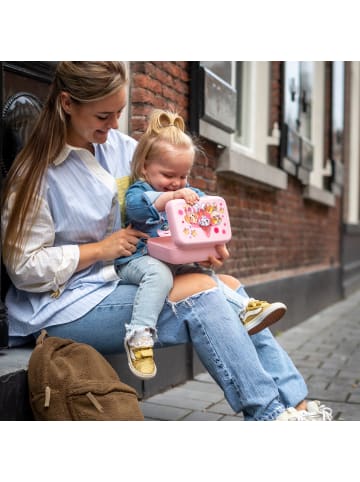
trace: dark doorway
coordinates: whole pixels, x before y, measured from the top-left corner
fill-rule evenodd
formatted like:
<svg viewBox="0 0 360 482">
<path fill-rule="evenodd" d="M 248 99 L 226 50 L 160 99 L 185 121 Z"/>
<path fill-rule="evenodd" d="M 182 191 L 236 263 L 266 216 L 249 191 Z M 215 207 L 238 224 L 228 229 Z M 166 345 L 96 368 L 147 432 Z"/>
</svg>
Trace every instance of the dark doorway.
<svg viewBox="0 0 360 482">
<path fill-rule="evenodd" d="M 31 131 L 48 92 L 56 64 L 56 62 L 0 62 L 0 102 L 1 112 L 0 135 L 0 167 L 1 185 L 15 157 L 28 137 Z M 1 294 L 0 305 L 0 348 L 6 347 L 8 343 L 8 331 L 4 298 L 9 285 L 9 279 L 1 263 L 1 280 L 0 290 Z"/>
</svg>

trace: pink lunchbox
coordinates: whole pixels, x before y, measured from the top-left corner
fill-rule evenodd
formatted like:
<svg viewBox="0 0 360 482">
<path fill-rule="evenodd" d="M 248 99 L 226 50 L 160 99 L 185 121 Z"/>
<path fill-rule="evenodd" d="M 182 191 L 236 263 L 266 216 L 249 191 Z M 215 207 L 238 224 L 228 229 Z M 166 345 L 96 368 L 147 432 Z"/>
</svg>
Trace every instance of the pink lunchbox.
<svg viewBox="0 0 360 482">
<path fill-rule="evenodd" d="M 215 246 L 227 243 L 231 238 L 231 227 L 227 208 L 225 200 L 221 197 L 217 196 L 203 196 L 196 204 L 192 205 L 187 204 L 184 200 L 178 199 L 169 201 L 166 206 L 166 213 L 168 220 L 169 230 L 158 237 L 148 239 L 147 243 L 149 255 L 172 264 L 179 264 L 195 262 L 206 261 L 209 256 L 218 256 Z"/>
</svg>

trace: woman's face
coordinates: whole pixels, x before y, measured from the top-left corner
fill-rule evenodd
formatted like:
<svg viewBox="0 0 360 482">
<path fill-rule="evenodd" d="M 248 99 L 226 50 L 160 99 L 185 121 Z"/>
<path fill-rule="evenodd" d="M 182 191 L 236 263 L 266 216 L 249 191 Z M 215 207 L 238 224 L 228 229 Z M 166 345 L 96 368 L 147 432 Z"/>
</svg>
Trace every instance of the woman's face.
<svg viewBox="0 0 360 482">
<path fill-rule="evenodd" d="M 67 143 L 76 147 L 81 147 L 89 149 L 93 143 L 103 144 L 107 139 L 109 130 L 118 128 L 118 121 L 123 110 L 126 104 L 126 88 L 124 87 L 118 91 L 101 100 L 82 104 L 72 100 L 69 94 L 63 91 L 61 99 L 64 111 L 68 114 L 69 118 L 67 136 Z"/>
</svg>

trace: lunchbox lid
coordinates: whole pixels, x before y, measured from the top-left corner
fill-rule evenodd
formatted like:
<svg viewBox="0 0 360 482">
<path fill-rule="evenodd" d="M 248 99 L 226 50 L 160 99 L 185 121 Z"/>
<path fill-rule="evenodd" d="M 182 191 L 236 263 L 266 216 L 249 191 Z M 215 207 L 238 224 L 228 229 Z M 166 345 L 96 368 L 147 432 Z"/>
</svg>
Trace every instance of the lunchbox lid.
<svg viewBox="0 0 360 482">
<path fill-rule="evenodd" d="M 202 196 L 198 202 L 193 205 L 189 205 L 182 199 L 178 199 L 172 200 L 167 203 L 165 208 L 168 220 L 169 228 L 173 240 L 176 245 L 184 247 L 189 247 L 189 245 L 214 245 L 227 243 L 231 238 L 231 228 L 227 206 L 225 200 L 219 196 Z"/>
</svg>

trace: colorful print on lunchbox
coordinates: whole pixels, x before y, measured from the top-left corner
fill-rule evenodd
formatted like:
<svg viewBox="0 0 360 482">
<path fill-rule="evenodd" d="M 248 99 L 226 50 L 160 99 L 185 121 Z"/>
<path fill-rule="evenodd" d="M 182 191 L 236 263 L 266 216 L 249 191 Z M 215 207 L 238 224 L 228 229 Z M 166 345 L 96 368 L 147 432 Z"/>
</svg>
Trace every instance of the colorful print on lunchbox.
<svg viewBox="0 0 360 482">
<path fill-rule="evenodd" d="M 159 233 L 159 237 L 152 238 L 147 241 L 148 251 L 151 256 L 162 260 L 172 264 L 179 264 L 195 262 L 206 261 L 209 256 L 218 256 L 215 246 L 227 243 L 231 238 L 231 227 L 227 208 L 225 200 L 221 197 L 217 196 L 203 196 L 198 202 L 193 205 L 189 205 L 183 199 L 178 199 L 169 201 L 166 206 L 166 214 L 168 219 L 169 231 L 165 233 Z"/>
</svg>

